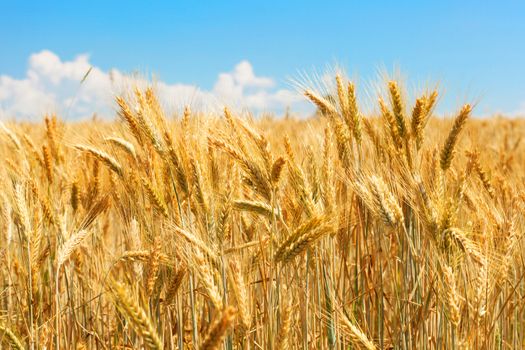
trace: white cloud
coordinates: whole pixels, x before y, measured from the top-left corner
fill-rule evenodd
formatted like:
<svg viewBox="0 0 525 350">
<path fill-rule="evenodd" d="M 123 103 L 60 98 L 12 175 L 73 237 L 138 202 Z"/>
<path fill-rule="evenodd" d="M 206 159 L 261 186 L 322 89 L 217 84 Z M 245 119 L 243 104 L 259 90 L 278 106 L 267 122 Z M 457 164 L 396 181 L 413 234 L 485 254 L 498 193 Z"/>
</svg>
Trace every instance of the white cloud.
<svg viewBox="0 0 525 350">
<path fill-rule="evenodd" d="M 525 117 L 525 102 L 522 102 L 518 108 L 514 112 L 512 115 L 518 116 L 521 117 Z"/>
<path fill-rule="evenodd" d="M 91 65 L 89 56 L 85 54 L 80 55 L 69 61 L 64 61 L 53 52 L 45 50 L 29 56 L 26 76 L 19 80 L 6 75 L 0 75 L 0 112 L 4 118 L 14 117 L 19 119 L 40 120 L 44 114 L 54 112 L 67 119 L 76 119 L 90 116 L 94 113 L 106 116 L 112 116 L 115 108 L 113 98 L 115 94 L 123 92 L 134 83 L 146 85 L 145 79 L 128 76 L 115 68 L 107 72 Z M 268 111 L 281 112 L 288 106 L 305 112 L 304 99 L 294 91 L 285 89 L 277 89 L 273 78 L 256 76 L 250 61 L 240 61 L 231 72 L 220 73 L 211 91 L 204 91 L 195 86 L 181 83 L 171 84 L 158 80 L 154 85 L 162 103 L 170 111 L 181 108 L 187 103 L 198 108 L 220 110 L 224 104 L 236 107 L 245 107 L 255 111 Z M 91 67 L 89 75 L 81 85 L 80 82 Z"/>
</svg>

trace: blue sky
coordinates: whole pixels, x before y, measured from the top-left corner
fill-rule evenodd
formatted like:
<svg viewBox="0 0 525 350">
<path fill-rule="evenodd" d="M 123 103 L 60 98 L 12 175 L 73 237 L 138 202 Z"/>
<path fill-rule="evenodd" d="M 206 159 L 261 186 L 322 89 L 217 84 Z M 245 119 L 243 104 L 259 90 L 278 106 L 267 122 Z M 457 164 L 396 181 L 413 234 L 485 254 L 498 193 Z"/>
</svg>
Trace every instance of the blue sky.
<svg viewBox="0 0 525 350">
<path fill-rule="evenodd" d="M 298 77 L 298 72 L 320 71 L 328 64 L 337 63 L 364 82 L 376 79 L 378 70 L 399 68 L 409 87 L 424 86 L 426 82 L 439 83 L 445 94 L 441 101 L 442 109 L 453 110 L 463 102 L 478 102 L 477 111 L 480 116 L 499 111 L 510 113 L 525 112 L 525 1 L 449 1 L 437 2 L 419 1 L 212 1 L 205 2 L 157 1 L 4 1 L 0 4 L 0 76 L 4 77 L 3 93 L 0 84 L 0 109 L 17 114 L 17 108 L 10 108 L 14 94 L 8 91 L 25 85 L 12 83 L 29 80 L 30 56 L 46 50 L 58 57 L 61 63 L 74 62 L 78 55 L 85 54 L 84 60 L 104 73 L 116 68 L 121 74 L 135 71 L 152 73 L 167 85 L 197 86 L 206 93 L 216 91 L 220 73 L 230 74 L 236 80 L 234 72 L 240 62 L 248 63 L 254 77 L 264 77 L 272 80 L 273 84 L 241 86 L 243 98 L 253 88 L 268 98 L 289 88 L 288 78 Z M 277 98 L 271 101 L 277 106 L 287 100 Z M 256 105 L 266 101 L 260 93 Z M 52 87 L 41 83 L 38 88 Z"/>
</svg>

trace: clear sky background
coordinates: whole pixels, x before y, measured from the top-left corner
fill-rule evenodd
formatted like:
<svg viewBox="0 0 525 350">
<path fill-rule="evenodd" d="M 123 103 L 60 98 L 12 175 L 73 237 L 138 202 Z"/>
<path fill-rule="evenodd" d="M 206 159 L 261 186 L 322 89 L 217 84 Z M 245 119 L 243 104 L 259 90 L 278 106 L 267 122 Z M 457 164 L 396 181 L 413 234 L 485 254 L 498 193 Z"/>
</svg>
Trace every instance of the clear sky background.
<svg viewBox="0 0 525 350">
<path fill-rule="evenodd" d="M 328 1 L 98 1 L 4 1 L 0 5 L 0 111 L 6 116 L 31 117 L 43 109 L 68 113 L 73 117 L 85 114 L 112 102 L 101 91 L 109 87 L 107 75 L 113 70 L 111 81 L 133 71 L 155 75 L 160 83 L 161 94 L 168 100 L 196 101 L 214 95 L 222 102 L 233 100 L 256 110 L 282 110 L 286 104 L 303 108 L 288 81 L 303 72 L 321 71 L 329 64 L 337 63 L 364 85 L 377 78 L 378 70 L 398 68 L 406 79 L 407 86 L 413 90 L 428 83 L 438 83 L 444 94 L 440 111 L 453 111 L 463 102 L 476 102 L 478 116 L 499 112 L 525 115 L 525 1 Z M 95 67 L 92 85 L 80 89 L 75 85 L 90 66 Z"/>
</svg>

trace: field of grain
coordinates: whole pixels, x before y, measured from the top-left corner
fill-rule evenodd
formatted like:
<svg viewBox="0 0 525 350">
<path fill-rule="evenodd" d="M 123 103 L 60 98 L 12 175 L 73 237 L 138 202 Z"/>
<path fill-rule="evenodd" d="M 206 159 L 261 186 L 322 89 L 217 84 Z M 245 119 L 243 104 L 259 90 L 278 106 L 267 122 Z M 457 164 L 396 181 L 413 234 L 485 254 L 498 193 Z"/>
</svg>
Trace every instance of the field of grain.
<svg viewBox="0 0 525 350">
<path fill-rule="evenodd" d="M 521 142 L 525 121 L 499 118 L 477 119 L 469 104 L 444 119 L 433 116 L 438 93 L 429 90 L 411 102 L 396 82 L 385 82 L 384 97 L 378 99 L 377 115 L 361 115 L 353 84 L 334 76 L 338 90 L 329 95 L 306 89 L 303 95 L 318 107 L 318 117 L 307 119 L 279 118 L 248 118 L 225 109 L 223 115 L 205 115 L 187 109 L 178 116 L 166 116 L 152 89 L 135 89 L 129 96 L 117 97 L 118 120 L 65 123 L 55 116 L 46 116 L 41 124 L 5 122 L 0 127 L 0 339 L 2 348 L 35 349 L 518 349 L 525 345 L 525 256 L 522 238 L 525 227 L 525 146 Z"/>
</svg>

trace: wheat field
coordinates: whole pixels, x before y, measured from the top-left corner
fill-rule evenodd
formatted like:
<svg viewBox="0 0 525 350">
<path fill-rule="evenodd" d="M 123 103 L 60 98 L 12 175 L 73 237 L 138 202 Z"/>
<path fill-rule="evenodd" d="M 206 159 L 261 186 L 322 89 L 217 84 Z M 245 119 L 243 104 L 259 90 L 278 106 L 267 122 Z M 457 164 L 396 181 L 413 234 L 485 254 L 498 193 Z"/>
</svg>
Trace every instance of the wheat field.
<svg viewBox="0 0 525 350">
<path fill-rule="evenodd" d="M 339 76 L 333 78 L 337 89 L 330 95 L 306 88 L 303 95 L 318 107 L 318 116 L 307 119 L 246 117 L 226 109 L 222 115 L 206 115 L 188 108 L 176 116 L 166 116 L 152 88 L 139 88 L 115 99 L 118 116 L 114 121 L 63 122 L 54 115 L 45 116 L 42 123 L 6 122 L 0 125 L 0 282 L 0 339 L 2 348 L 25 349 L 516 349 L 525 347 L 525 258 L 523 242 L 525 201 L 525 146 L 521 142 L 525 121 L 500 118 L 478 119 L 468 103 L 444 119 L 433 114 L 439 94 L 428 90 L 411 102 L 397 81 L 386 82 L 374 116 L 361 114 L 354 84 Z"/>
</svg>

